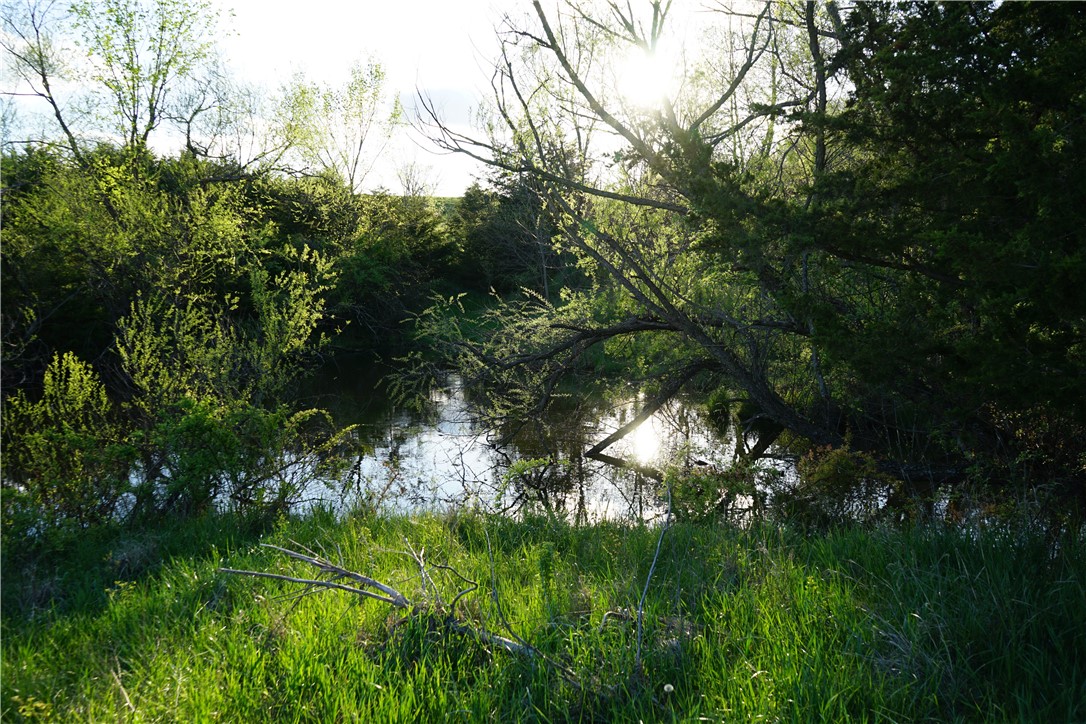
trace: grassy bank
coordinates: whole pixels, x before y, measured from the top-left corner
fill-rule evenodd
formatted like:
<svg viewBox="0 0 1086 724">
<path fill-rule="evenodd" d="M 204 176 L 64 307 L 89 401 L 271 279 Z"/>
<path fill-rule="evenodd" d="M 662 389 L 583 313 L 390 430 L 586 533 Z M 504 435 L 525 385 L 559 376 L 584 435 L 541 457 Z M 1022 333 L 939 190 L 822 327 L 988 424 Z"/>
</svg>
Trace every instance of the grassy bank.
<svg viewBox="0 0 1086 724">
<path fill-rule="evenodd" d="M 1081 541 L 1067 542 L 1052 556 L 1040 542 L 991 533 L 973 536 L 943 530 L 846 531 L 814 536 L 780 527 L 751 530 L 674 526 L 665 538 L 644 609 L 643 672 L 635 673 L 637 641 L 636 609 L 657 541 L 657 531 L 614 524 L 577 528 L 466 516 L 335 519 L 320 514 L 259 528 L 225 516 L 138 533 L 118 531 L 57 544 L 49 551 L 4 551 L 2 720 L 38 717 L 61 721 L 253 720 L 317 721 L 642 720 L 978 720 L 1080 721 L 1086 719 L 1086 559 Z M 512 630 L 568 672 L 541 659 L 492 649 L 444 626 L 442 617 L 420 608 L 409 614 L 335 590 L 293 599 L 294 584 L 218 574 L 223 566 L 309 576 L 305 566 L 257 545 L 259 541 L 322 548 L 327 557 L 398 588 L 415 602 L 450 600 L 466 585 L 445 569 L 432 570 L 433 585 L 423 585 L 406 547 L 483 585 L 456 604 L 460 622 L 507 636 L 490 593 L 492 551 L 498 599 Z"/>
</svg>

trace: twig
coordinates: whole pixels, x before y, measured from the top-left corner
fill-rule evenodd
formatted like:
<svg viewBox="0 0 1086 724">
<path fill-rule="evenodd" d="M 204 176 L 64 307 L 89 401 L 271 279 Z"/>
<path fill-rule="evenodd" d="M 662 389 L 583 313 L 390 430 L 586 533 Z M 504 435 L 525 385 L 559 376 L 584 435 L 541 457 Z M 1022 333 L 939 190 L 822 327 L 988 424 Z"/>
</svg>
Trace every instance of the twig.
<svg viewBox="0 0 1086 724">
<path fill-rule="evenodd" d="M 478 589 L 479 583 L 467 578 L 450 566 L 446 565 L 436 565 L 432 568 L 440 570 L 446 570 L 470 585 L 470 587 L 462 590 L 457 594 L 449 605 L 449 610 L 454 613 L 457 602 L 465 595 Z"/>
<path fill-rule="evenodd" d="M 404 541 L 410 556 L 419 567 L 420 575 L 424 589 L 428 585 L 435 599 L 440 606 L 444 606 L 444 602 L 436 585 L 428 572 L 424 557 L 425 555 L 425 547 L 420 551 L 416 551 L 405 536 Z"/>
<path fill-rule="evenodd" d="M 667 486 L 668 503 L 667 514 L 659 535 L 654 556 L 637 609 L 637 643 L 635 659 L 635 670 L 639 675 L 642 671 L 643 614 L 645 601 L 659 556 L 664 536 L 670 525 L 672 506 L 672 494 L 671 487 Z"/>
<path fill-rule="evenodd" d="M 226 568 L 218 568 L 219 572 L 230 574 L 264 578 L 300 584 L 312 587 L 321 587 L 331 589 L 340 590 L 384 602 L 399 608 L 406 608 L 411 604 L 397 592 L 398 599 L 388 596 L 384 596 L 365 590 L 325 580 L 307 579 L 282 575 L 263 572 L 242 570 Z"/>
<path fill-rule="evenodd" d="M 602 633 L 608 621 L 612 619 L 624 621 L 628 621 L 632 619 L 627 609 L 622 609 L 618 610 L 605 612 L 602 618 L 598 629 L 598 633 Z"/>
<path fill-rule="evenodd" d="M 262 546 L 279 551 L 290 557 L 306 562 L 316 567 L 325 573 L 337 578 L 341 577 L 353 580 L 367 587 L 374 588 L 384 593 L 385 597 L 379 596 L 368 591 L 363 593 L 360 589 L 353 589 L 349 587 L 339 587 L 359 592 L 366 596 L 383 600 L 400 608 L 404 608 L 410 605 L 410 601 L 397 590 L 375 580 L 336 565 L 315 555 L 309 556 L 284 548 L 270 544 L 261 544 Z M 329 582 L 317 582 L 317 586 Z"/>
<path fill-rule="evenodd" d="M 497 593 L 497 587 L 496 568 L 490 539 L 488 531 L 484 527 L 484 535 L 486 539 L 488 555 L 490 564 L 491 582 L 491 596 L 497 610 L 500 622 L 505 629 L 529 655 L 539 658 L 559 672 L 567 682 L 580 690 L 581 686 L 580 680 L 570 669 L 547 656 L 523 639 L 513 631 L 503 612 Z"/>
</svg>

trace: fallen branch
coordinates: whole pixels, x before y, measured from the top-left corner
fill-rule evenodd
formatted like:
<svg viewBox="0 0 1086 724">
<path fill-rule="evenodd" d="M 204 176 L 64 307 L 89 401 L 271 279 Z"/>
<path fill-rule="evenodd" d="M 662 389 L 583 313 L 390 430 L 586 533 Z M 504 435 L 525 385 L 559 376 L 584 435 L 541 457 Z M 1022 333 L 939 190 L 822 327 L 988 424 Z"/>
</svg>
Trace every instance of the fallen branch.
<svg viewBox="0 0 1086 724">
<path fill-rule="evenodd" d="M 390 604 L 398 608 L 409 607 L 410 603 L 402 603 L 392 598 L 379 595 L 366 590 L 340 584 L 326 580 L 300 578 L 263 572 L 223 568 L 219 568 L 218 572 L 236 575 L 265 578 L 306 585 L 310 587 L 320 587 L 339 590 L 374 599 Z"/>
<path fill-rule="evenodd" d="M 302 561 L 318 569 L 327 578 L 309 578 L 257 571 L 220 567 L 218 571 L 225 574 L 263 578 L 301 585 L 308 589 L 319 588 L 341 591 L 388 604 L 398 609 L 415 609 L 419 607 L 402 593 L 391 586 L 338 565 L 310 551 L 307 554 L 272 544 L 260 544 L 294 559 Z M 407 555 L 418 564 L 425 585 L 433 590 L 440 608 L 444 608 L 430 574 L 432 570 L 447 570 L 469 586 L 458 592 L 449 606 L 445 623 L 450 631 L 472 637 L 486 645 L 500 648 L 513 654 L 542 659 L 559 670 L 573 684 L 579 686 L 572 672 L 541 654 L 537 649 L 521 639 L 515 640 L 476 628 L 455 617 L 455 605 L 466 595 L 478 589 L 478 583 L 467 578 L 448 565 L 426 565 L 423 552 L 417 552 L 412 549 Z M 338 582 L 344 578 L 360 585 L 354 586 Z"/>
<path fill-rule="evenodd" d="M 316 555 L 309 555 L 271 544 L 260 544 L 264 547 L 276 550 L 288 556 L 315 566 L 323 573 L 330 576 L 332 580 L 306 579 L 261 572 L 221 568 L 220 572 L 232 574 L 275 579 L 312 586 L 341 590 L 364 597 L 379 600 L 399 608 L 411 607 L 411 602 L 402 594 L 393 588 L 370 578 L 346 569 Z M 343 585 L 335 582 L 339 577 L 355 581 L 363 586 L 381 591 L 384 595 L 378 594 L 366 589 Z"/>
<path fill-rule="evenodd" d="M 571 686 L 583 691 L 588 686 L 599 688 L 610 695 L 619 690 L 616 685 L 604 686 L 592 676 L 590 684 L 584 683 L 573 670 L 538 649 L 516 633 L 506 617 L 497 592 L 497 569 L 488 532 L 486 538 L 490 569 L 492 601 L 501 627 L 509 636 L 503 636 L 473 625 L 457 617 L 456 605 L 464 596 L 479 589 L 479 583 L 464 576 L 451 566 L 426 562 L 426 549 L 416 550 L 408 543 L 408 551 L 398 551 L 417 565 L 424 597 L 430 592 L 429 600 L 414 602 L 393 586 L 348 569 L 341 562 L 337 564 L 296 542 L 290 541 L 305 552 L 270 544 L 261 545 L 317 569 L 318 575 L 311 577 L 221 567 L 217 569 L 219 573 L 275 580 L 304 587 L 296 596 L 310 595 L 318 589 L 336 590 L 385 603 L 396 609 L 409 609 L 400 623 L 419 617 L 433 616 L 432 620 L 440 620 L 446 631 L 474 639 L 485 647 L 501 649 L 511 654 L 541 662 L 555 671 Z M 601 633 L 610 620 L 635 621 L 637 631 L 637 641 L 632 683 L 638 683 L 644 679 L 643 662 L 644 613 L 647 596 L 660 555 L 664 537 L 671 523 L 672 505 L 670 488 L 668 488 L 668 511 L 657 541 L 655 552 L 636 611 L 625 609 L 605 612 L 599 626 Z M 447 571 L 465 584 L 448 605 L 444 603 L 437 584 L 431 574 L 436 571 Z"/>
</svg>

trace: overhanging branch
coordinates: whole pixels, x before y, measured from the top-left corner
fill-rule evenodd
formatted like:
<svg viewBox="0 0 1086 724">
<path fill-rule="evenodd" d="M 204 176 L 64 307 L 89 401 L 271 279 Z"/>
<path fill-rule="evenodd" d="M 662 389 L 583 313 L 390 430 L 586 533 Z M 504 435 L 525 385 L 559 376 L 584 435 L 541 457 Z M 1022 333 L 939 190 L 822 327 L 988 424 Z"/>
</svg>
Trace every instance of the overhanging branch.
<svg viewBox="0 0 1086 724">
<path fill-rule="evenodd" d="M 585 452 L 585 456 L 612 465 L 634 470 L 658 481 L 663 481 L 663 474 L 655 468 L 605 454 L 603 451 L 630 433 L 647 420 L 676 395 L 686 383 L 701 371 L 711 366 L 711 360 L 701 360 L 683 368 L 680 372 L 669 380 L 653 398 L 649 400 L 632 420 L 609 435 Z"/>
</svg>

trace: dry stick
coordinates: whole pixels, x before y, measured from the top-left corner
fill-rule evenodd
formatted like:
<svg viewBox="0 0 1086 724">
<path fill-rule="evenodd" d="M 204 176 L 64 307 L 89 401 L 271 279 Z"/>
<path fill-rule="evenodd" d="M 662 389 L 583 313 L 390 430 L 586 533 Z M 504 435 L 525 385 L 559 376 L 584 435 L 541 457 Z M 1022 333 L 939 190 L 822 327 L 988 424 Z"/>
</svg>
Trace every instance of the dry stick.
<svg viewBox="0 0 1086 724">
<path fill-rule="evenodd" d="M 654 556 L 637 609 L 637 645 L 635 659 L 635 670 L 639 675 L 642 671 L 643 612 L 645 601 L 659 556 L 665 533 L 669 527 L 672 509 L 672 494 L 671 487 L 667 486 L 668 508 L 664 523 L 660 531 Z"/>
<path fill-rule="evenodd" d="M 340 590 L 384 602 L 399 608 L 405 608 L 410 605 L 404 597 L 397 593 L 399 600 L 377 594 L 358 588 L 336 583 L 331 581 L 301 578 L 269 573 L 225 568 L 218 568 L 219 572 L 230 574 L 264 578 L 300 584 L 312 587 L 321 587 L 331 589 Z"/>
<path fill-rule="evenodd" d="M 490 565 L 492 599 L 496 607 L 501 624 L 523 650 L 522 652 L 534 657 L 538 657 L 558 671 L 566 681 L 578 689 L 583 687 L 573 671 L 547 656 L 516 634 L 504 614 L 497 592 L 497 585 L 496 568 L 490 539 L 488 531 L 484 528 L 484 534 L 487 544 L 487 548 Z"/>
<path fill-rule="evenodd" d="M 387 603 L 397 608 L 408 608 L 413 604 L 394 588 L 316 557 L 302 554 L 292 550 L 269 544 L 260 545 L 277 550 L 293 558 L 304 561 L 335 577 L 345 577 L 381 591 L 388 595 L 382 595 L 360 588 L 344 585 L 330 580 L 310 579 L 263 572 L 224 568 L 217 569 L 222 573 L 271 579 L 300 584 L 310 589 L 317 587 L 343 591 Z M 572 674 L 556 663 L 550 661 L 533 647 L 522 641 L 514 641 L 498 635 L 472 628 L 450 616 L 448 620 L 449 627 L 461 634 L 470 635 L 488 644 L 498 646 L 511 653 L 533 657 L 538 656 L 562 671 L 572 683 L 579 686 Z M 438 568 L 447 569 L 474 587 L 460 592 L 454 600 L 453 605 L 463 596 L 477 588 L 478 584 L 446 566 L 435 566 Z"/>
<path fill-rule="evenodd" d="M 602 633 L 607 623 L 611 619 L 629 621 L 631 617 L 626 609 L 622 609 L 618 610 L 610 611 L 605 612 L 602 618 L 598 629 L 598 633 Z"/>
<path fill-rule="evenodd" d="M 292 550 L 269 544 L 261 544 L 261 546 L 276 550 L 288 556 L 305 562 L 316 567 L 322 572 L 337 578 L 347 578 L 367 587 L 377 589 L 386 595 L 380 595 L 364 589 L 347 586 L 329 581 L 297 578 L 275 574 L 222 568 L 220 571 L 237 575 L 245 575 L 275 579 L 321 587 L 342 590 L 388 603 L 398 608 L 406 608 L 412 603 L 400 592 L 389 586 L 336 565 L 315 555 L 305 555 Z"/>
<path fill-rule="evenodd" d="M 470 587 L 462 590 L 457 594 L 449 605 L 449 611 L 455 614 L 455 607 L 458 601 L 464 596 L 478 589 L 478 582 L 472 580 L 467 578 L 450 566 L 442 564 L 433 566 L 434 569 L 442 570 L 446 570 L 470 585 Z"/>
<path fill-rule="evenodd" d="M 429 574 L 424 558 L 425 554 L 425 547 L 420 551 L 415 551 L 408 540 L 404 536 L 403 540 L 408 549 L 409 555 L 419 567 L 420 575 L 424 589 L 428 585 L 435 599 L 440 606 L 444 606 L 444 602 L 436 585 Z"/>
</svg>

